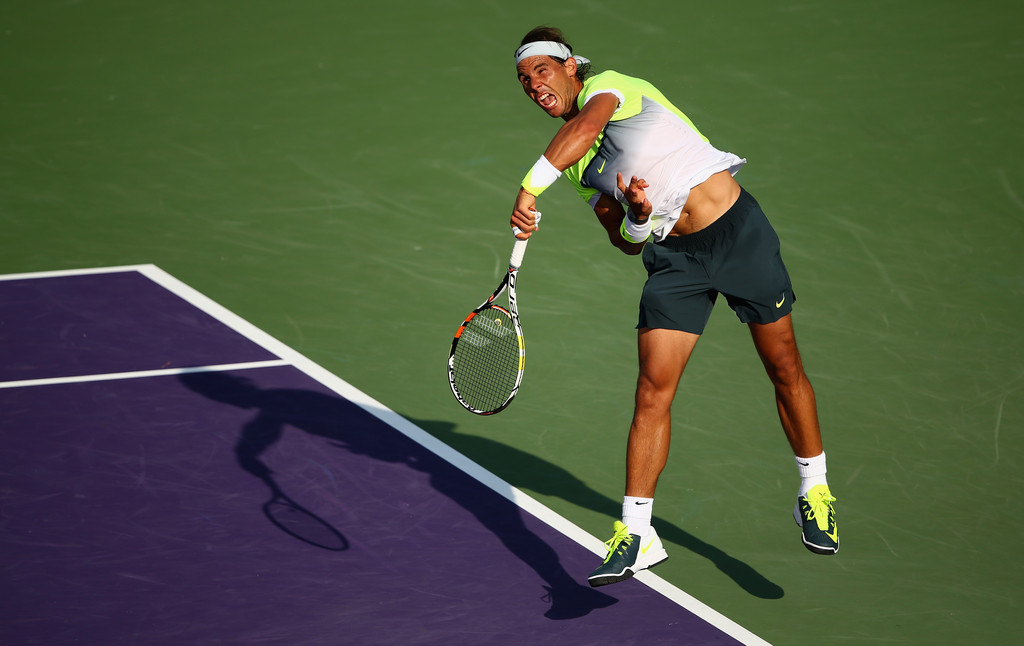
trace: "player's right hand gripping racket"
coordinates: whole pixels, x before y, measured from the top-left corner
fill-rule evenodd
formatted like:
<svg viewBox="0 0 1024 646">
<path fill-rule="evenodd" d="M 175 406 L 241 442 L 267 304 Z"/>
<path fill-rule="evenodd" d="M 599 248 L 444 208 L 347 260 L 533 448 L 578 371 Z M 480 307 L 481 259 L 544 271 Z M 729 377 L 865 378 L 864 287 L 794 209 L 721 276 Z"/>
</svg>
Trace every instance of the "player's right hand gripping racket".
<svg viewBox="0 0 1024 646">
<path fill-rule="evenodd" d="M 456 332 L 451 347 L 448 363 L 448 372 L 451 389 L 460 404 L 468 410 L 479 415 L 491 415 L 499 412 L 509 405 L 519 389 L 524 374 L 525 358 L 524 337 L 518 314 L 516 298 L 516 276 L 524 255 L 528 240 L 517 239 L 510 258 L 508 270 L 494 293 L 468 315 Z M 496 304 L 495 300 L 507 289 L 508 295 L 508 310 Z"/>
</svg>

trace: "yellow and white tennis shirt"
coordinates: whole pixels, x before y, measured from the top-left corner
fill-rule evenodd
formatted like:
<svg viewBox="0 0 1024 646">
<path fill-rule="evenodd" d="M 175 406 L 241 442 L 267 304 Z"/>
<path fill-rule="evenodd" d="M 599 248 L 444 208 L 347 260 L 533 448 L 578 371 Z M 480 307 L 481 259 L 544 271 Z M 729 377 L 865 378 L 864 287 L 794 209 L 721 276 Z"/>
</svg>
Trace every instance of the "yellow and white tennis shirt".
<svg viewBox="0 0 1024 646">
<path fill-rule="evenodd" d="M 616 173 L 621 172 L 626 183 L 635 175 L 651 184 L 645 193 L 652 204 L 652 231 L 655 241 L 664 239 L 677 221 L 691 189 L 722 169 L 734 174 L 747 162 L 736 155 L 716 149 L 697 129 L 691 121 L 649 82 L 612 71 L 605 71 L 586 80 L 577 100 L 580 109 L 595 95 L 609 92 L 618 98 L 619 106 L 587 154 L 576 164 L 564 172 L 582 197 L 593 207 L 602 193 L 623 203 L 623 196 L 617 187 Z"/>
</svg>

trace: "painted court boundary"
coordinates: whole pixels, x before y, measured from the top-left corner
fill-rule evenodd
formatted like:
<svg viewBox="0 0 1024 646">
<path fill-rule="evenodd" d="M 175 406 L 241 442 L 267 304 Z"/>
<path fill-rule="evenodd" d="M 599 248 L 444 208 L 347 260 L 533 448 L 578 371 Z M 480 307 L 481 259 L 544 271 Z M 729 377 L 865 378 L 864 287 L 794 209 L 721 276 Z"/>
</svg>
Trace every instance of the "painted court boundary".
<svg viewBox="0 0 1024 646">
<path fill-rule="evenodd" d="M 290 365 L 389 425 L 474 478 L 489 488 L 598 556 L 606 555 L 603 542 L 455 450 L 387 407 L 206 296 L 151 263 L 101 268 L 11 274 L 0 276 L 0 281 L 64 277 L 125 272 L 138 272 L 281 359 L 276 360 L 175 369 L 141 371 L 5 382 L 0 382 L 0 389 L 184 374 L 192 372 L 206 372 L 273 367 Z M 635 578 L 733 638 L 748 646 L 771 646 L 767 642 L 650 571 L 642 571 Z"/>
</svg>

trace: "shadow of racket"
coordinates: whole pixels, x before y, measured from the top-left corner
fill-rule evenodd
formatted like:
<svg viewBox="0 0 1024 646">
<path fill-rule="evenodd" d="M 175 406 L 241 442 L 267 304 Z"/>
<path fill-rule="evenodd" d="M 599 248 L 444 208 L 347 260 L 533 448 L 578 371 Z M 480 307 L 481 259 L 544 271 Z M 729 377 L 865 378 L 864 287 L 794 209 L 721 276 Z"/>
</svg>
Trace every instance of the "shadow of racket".
<svg viewBox="0 0 1024 646">
<path fill-rule="evenodd" d="M 341 533 L 326 521 L 289 498 L 274 487 L 274 496 L 262 506 L 264 513 L 269 520 L 282 531 L 301 541 L 313 546 L 332 551 L 343 551 L 349 549 L 349 542 Z"/>
</svg>

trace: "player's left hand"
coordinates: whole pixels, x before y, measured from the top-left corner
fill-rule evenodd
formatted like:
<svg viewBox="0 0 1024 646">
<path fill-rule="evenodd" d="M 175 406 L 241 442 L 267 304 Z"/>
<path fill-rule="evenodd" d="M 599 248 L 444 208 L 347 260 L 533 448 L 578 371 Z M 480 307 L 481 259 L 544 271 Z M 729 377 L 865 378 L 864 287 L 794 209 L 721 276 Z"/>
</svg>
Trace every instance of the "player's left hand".
<svg viewBox="0 0 1024 646">
<path fill-rule="evenodd" d="M 650 185 L 646 180 L 633 176 L 628 186 L 625 183 L 621 173 L 617 173 L 617 186 L 630 206 L 630 210 L 634 217 L 644 220 L 651 215 L 653 208 L 651 202 L 647 199 L 645 191 Z"/>
</svg>

